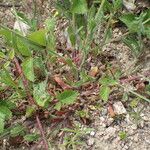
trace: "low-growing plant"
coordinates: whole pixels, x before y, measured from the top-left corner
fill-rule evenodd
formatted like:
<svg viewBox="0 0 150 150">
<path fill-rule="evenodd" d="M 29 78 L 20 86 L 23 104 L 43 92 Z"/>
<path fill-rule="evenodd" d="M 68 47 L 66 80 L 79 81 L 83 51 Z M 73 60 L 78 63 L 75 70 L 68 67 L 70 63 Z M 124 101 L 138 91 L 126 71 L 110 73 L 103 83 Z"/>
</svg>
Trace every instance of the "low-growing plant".
<svg viewBox="0 0 150 150">
<path fill-rule="evenodd" d="M 138 15 L 137 15 L 133 13 L 126 13 L 121 15 L 120 19 L 127 27 L 128 31 L 128 35 L 127 36 L 123 38 L 124 43 L 133 51 L 134 56 L 138 56 L 144 51 L 144 47 L 143 38 L 147 37 L 149 40 L 150 36 L 150 9 L 149 9 L 142 12 Z"/>
<path fill-rule="evenodd" d="M 120 131 L 119 134 L 119 136 L 121 140 L 125 140 L 127 137 L 127 133 L 124 131 Z"/>
<path fill-rule="evenodd" d="M 48 145 L 46 140 L 46 136 L 44 133 L 40 119 L 40 112 L 48 111 L 48 113 L 55 112 L 63 113 L 62 109 L 69 111 L 68 106 L 72 106 L 78 100 L 80 100 L 80 95 L 82 87 L 86 83 L 98 82 L 100 86 L 99 97 L 105 102 L 109 101 L 109 96 L 114 87 L 119 87 L 126 88 L 119 81 L 120 77 L 115 74 L 104 74 L 100 79 L 89 75 L 89 69 L 86 68 L 87 58 L 97 48 L 96 56 L 100 55 L 100 50 L 111 40 L 112 26 L 113 22 L 118 19 L 119 12 L 122 8 L 122 0 L 115 0 L 112 2 L 105 0 L 101 0 L 100 2 L 81 0 L 63 0 L 65 1 L 56 0 L 56 14 L 50 16 L 45 20 L 43 28 L 38 29 L 38 22 L 35 16 L 29 20 L 24 14 L 14 10 L 13 13 L 15 16 L 17 21 L 21 21 L 29 27 L 27 33 L 25 33 L 21 30 L 14 30 L 0 24 L 0 34 L 4 41 L 4 48 L 1 48 L 0 55 L 0 99 L 1 97 L 0 106 L 0 134 L 4 135 L 9 133 L 10 136 L 23 136 L 25 141 L 32 142 L 39 139 L 39 134 L 33 133 L 28 133 L 24 127 L 20 125 L 14 126 L 10 129 L 6 128 L 5 123 L 12 118 L 13 115 L 20 115 L 19 113 L 23 114 L 26 118 L 35 117 L 44 143 L 45 149 L 48 149 Z M 138 16 L 131 14 L 125 14 L 119 19 L 126 24 L 130 33 L 130 37 L 125 38 L 124 42 L 136 51 L 141 50 L 142 45 L 142 36 L 147 36 L 149 39 L 149 11 L 147 11 Z M 72 52 L 66 50 L 64 54 L 57 49 L 57 38 L 55 32 L 56 22 L 59 17 L 64 17 L 68 22 L 67 33 L 69 41 L 70 40 Z M 89 129 L 83 131 L 78 127 L 74 129 L 65 128 L 63 131 L 71 133 L 65 140 L 64 147 L 75 149 L 77 144 L 80 142 L 79 137 L 88 133 L 89 133 Z M 95 42 L 95 35 L 99 27 L 105 24 L 106 26 L 102 42 L 99 46 Z M 69 68 L 67 71 L 72 78 L 72 80 L 68 79 L 60 70 L 65 66 Z M 149 102 L 150 100 L 135 92 L 130 90 L 129 92 Z M 24 107 L 23 111 L 17 111 L 19 104 L 25 102 L 27 107 Z M 86 112 L 82 111 L 77 111 L 81 117 L 87 116 Z M 72 56 L 74 53 L 78 56 L 78 60 L 73 60 Z M 132 40 L 135 35 L 137 35 L 138 41 Z M 59 88 L 50 89 L 55 86 Z M 120 136 L 124 138 L 123 132 Z M 99 67 L 95 67 L 97 71 Z M 134 28 L 135 25 L 138 28 Z"/>
<path fill-rule="evenodd" d="M 85 135 L 90 134 L 90 132 L 94 129 L 90 128 L 81 128 L 81 127 L 77 125 L 77 126 L 74 127 L 74 129 L 66 128 L 65 128 L 61 130 L 67 133 L 64 139 L 63 145 L 62 146 L 68 149 L 71 149 L 76 150 L 77 148 L 77 147 L 81 146 L 81 148 L 84 144 L 84 140 L 83 142 L 82 139 Z"/>
</svg>

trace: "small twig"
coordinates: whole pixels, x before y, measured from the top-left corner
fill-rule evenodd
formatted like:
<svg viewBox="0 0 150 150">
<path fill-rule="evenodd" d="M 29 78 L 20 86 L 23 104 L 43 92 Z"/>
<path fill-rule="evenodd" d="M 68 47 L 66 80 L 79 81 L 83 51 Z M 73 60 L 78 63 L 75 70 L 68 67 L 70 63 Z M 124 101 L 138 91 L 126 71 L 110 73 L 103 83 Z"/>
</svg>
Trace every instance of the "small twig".
<svg viewBox="0 0 150 150">
<path fill-rule="evenodd" d="M 18 72 L 22 79 L 24 87 L 26 91 L 26 93 L 29 99 L 30 103 L 30 104 L 34 104 L 35 103 L 32 97 L 28 88 L 28 82 L 23 74 L 21 67 L 17 59 L 18 58 L 14 58 L 15 65 Z"/>
<path fill-rule="evenodd" d="M 46 140 L 45 135 L 41 122 L 40 122 L 38 114 L 36 116 L 36 120 L 41 134 L 42 136 L 43 141 L 45 148 L 45 150 L 46 150 L 50 149 L 48 148 L 48 144 Z"/>
</svg>

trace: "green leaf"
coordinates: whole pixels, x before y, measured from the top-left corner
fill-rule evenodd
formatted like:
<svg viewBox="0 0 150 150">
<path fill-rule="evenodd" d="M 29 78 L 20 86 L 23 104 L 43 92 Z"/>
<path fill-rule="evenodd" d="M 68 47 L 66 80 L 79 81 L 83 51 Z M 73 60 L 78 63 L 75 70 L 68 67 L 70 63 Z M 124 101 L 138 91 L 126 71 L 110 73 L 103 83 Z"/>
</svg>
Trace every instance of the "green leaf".
<svg viewBox="0 0 150 150">
<path fill-rule="evenodd" d="M 130 13 L 122 15 L 119 19 L 124 23 L 125 23 L 128 28 L 130 32 L 139 32 L 140 30 L 140 22 L 138 18 L 137 20 L 135 15 L 133 15 L 135 14 Z"/>
<path fill-rule="evenodd" d="M 87 4 L 86 0 L 73 0 L 72 11 L 72 13 L 81 14 L 85 14 L 87 12 L 88 8 L 87 9 Z"/>
<path fill-rule="evenodd" d="M 56 104 L 54 108 L 55 109 L 59 111 L 60 110 L 62 105 L 61 102 L 60 102 L 56 103 Z"/>
<path fill-rule="evenodd" d="M 33 82 L 34 82 L 35 78 L 34 73 L 33 62 L 33 58 L 29 58 L 25 60 L 24 60 L 22 64 L 23 72 L 27 79 Z"/>
<path fill-rule="evenodd" d="M 34 85 L 33 90 L 33 96 L 37 104 L 42 107 L 47 107 L 49 102 L 50 102 L 50 97 L 51 99 L 50 95 L 46 90 L 46 86 L 47 86 L 46 82 L 42 82 L 38 84 L 36 84 Z"/>
<path fill-rule="evenodd" d="M 4 131 L 5 119 L 5 115 L 4 114 L 0 112 L 0 134 Z"/>
<path fill-rule="evenodd" d="M 21 135 L 21 136 L 25 134 L 24 127 L 23 126 L 18 124 L 18 125 L 14 127 L 10 130 L 10 135 L 13 137 L 17 137 L 15 136 Z"/>
<path fill-rule="evenodd" d="M 57 94 L 57 98 L 62 104 L 66 104 L 67 105 L 72 104 L 76 101 L 77 97 L 79 94 L 78 92 L 71 90 L 65 90 L 64 92 Z"/>
<path fill-rule="evenodd" d="M 6 69 L 2 70 L 0 72 L 0 82 L 4 83 L 9 86 L 15 87 L 16 89 L 16 85 L 9 73 Z"/>
<path fill-rule="evenodd" d="M 0 108 L 0 114 L 4 114 L 5 115 L 5 119 L 10 119 L 12 117 L 12 113 L 8 107 L 1 105 Z"/>
<path fill-rule="evenodd" d="M 122 0 L 114 0 L 113 2 L 115 12 L 116 11 L 121 8 L 122 4 Z"/>
<path fill-rule="evenodd" d="M 47 31 L 43 29 L 36 31 L 32 33 L 29 35 L 28 34 L 28 39 L 43 46 L 46 46 L 46 33 Z"/>
<path fill-rule="evenodd" d="M 0 35 L 6 36 L 4 37 L 6 38 L 8 43 L 10 44 L 8 45 L 12 45 L 13 41 L 12 43 L 14 37 L 18 37 L 19 38 L 26 44 L 32 48 L 37 51 L 37 50 L 41 50 L 45 49 L 45 46 L 41 45 L 38 43 L 36 42 L 38 41 L 34 42 L 34 41 L 29 39 L 29 38 L 23 36 L 15 31 L 8 28 L 0 24 L 0 26 L 2 29 L 0 31 Z"/>
<path fill-rule="evenodd" d="M 13 60 L 12 59 L 14 58 L 15 54 L 14 50 L 12 50 L 8 53 L 9 59 Z"/>
<path fill-rule="evenodd" d="M 100 88 L 100 92 L 99 93 L 100 97 L 103 101 L 107 102 L 109 97 L 110 92 L 111 92 L 109 87 L 107 86 L 101 86 Z"/>
<path fill-rule="evenodd" d="M 99 81 L 102 85 L 109 86 L 113 86 L 117 84 L 117 81 L 112 78 L 113 77 L 107 76 L 102 77 Z"/>
<path fill-rule="evenodd" d="M 6 29 L 0 29 L 0 35 L 4 36 L 8 45 L 11 45 L 12 43 L 12 33 L 10 32 Z"/>
<path fill-rule="evenodd" d="M 31 134 L 28 134 L 24 136 L 24 140 L 28 141 L 29 142 L 37 141 L 39 139 L 40 135 L 35 133 Z"/>
<path fill-rule="evenodd" d="M 9 100 L 9 99 L 7 100 L 1 100 L 0 102 L 0 106 L 4 106 L 8 108 L 8 109 L 12 109 L 16 108 L 16 103 Z"/>
<path fill-rule="evenodd" d="M 31 56 L 32 52 L 31 54 L 31 50 L 29 50 L 29 46 L 23 41 L 19 38 L 17 40 L 17 47 L 19 52 L 24 56 Z"/>
<path fill-rule="evenodd" d="M 5 58 L 6 57 L 4 53 L 2 52 L 0 52 L 0 58 Z"/>
</svg>

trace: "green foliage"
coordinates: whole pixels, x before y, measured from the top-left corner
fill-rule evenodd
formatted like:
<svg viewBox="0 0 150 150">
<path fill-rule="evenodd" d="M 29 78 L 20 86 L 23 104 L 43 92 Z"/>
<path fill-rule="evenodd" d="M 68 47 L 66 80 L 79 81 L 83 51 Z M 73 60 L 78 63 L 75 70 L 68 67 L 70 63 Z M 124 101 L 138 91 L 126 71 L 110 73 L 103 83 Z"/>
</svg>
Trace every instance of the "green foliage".
<svg viewBox="0 0 150 150">
<path fill-rule="evenodd" d="M 124 131 L 120 131 L 119 134 L 119 136 L 121 140 L 125 140 L 127 137 L 127 133 Z"/>
<path fill-rule="evenodd" d="M 34 42 L 40 44 L 38 45 L 46 46 L 46 30 L 43 29 L 33 32 L 29 35 L 28 34 L 28 39 Z"/>
<path fill-rule="evenodd" d="M 5 69 L 1 70 L 0 71 L 0 82 L 4 83 L 9 86 L 16 88 L 16 85 L 8 71 Z"/>
<path fill-rule="evenodd" d="M 56 96 L 59 101 L 56 105 L 55 107 L 58 111 L 61 107 L 61 106 L 65 105 L 69 105 L 75 103 L 76 100 L 78 95 L 79 95 L 79 93 L 75 91 L 71 90 L 65 90 L 64 92 L 56 94 L 58 95 Z"/>
<path fill-rule="evenodd" d="M 100 98 L 105 102 L 107 102 L 109 97 L 109 95 L 111 91 L 109 87 L 107 86 L 102 86 L 100 87 L 100 91 L 99 95 L 100 93 Z"/>
<path fill-rule="evenodd" d="M 53 16 L 49 16 L 43 24 L 44 25 L 43 29 L 38 29 L 37 22 L 35 18 L 30 19 L 25 16 L 25 14 L 15 11 L 13 12 L 17 20 L 20 20 L 30 26 L 30 29 L 27 35 L 23 35 L 19 32 L 4 26 L 0 24 L 0 34 L 5 40 L 5 46 L 4 50 L 0 50 L 0 91 L 2 94 L 2 99 L 0 102 L 0 134 L 5 132 L 5 123 L 14 116 L 12 109 L 17 111 L 16 107 L 20 101 L 23 102 L 28 102 L 23 113 L 28 118 L 40 111 L 56 112 L 56 110 L 60 110 L 69 105 L 76 103 L 78 98 L 80 101 L 80 93 L 79 89 L 84 89 L 84 85 L 89 83 L 92 84 L 99 80 L 98 84 L 100 84 L 99 95 L 104 102 L 107 102 L 110 94 L 114 86 L 118 86 L 118 81 L 119 75 L 106 75 L 101 77 L 100 80 L 96 77 L 92 77 L 88 74 L 90 65 L 87 63 L 93 61 L 93 53 L 94 49 L 97 49 L 96 56 L 100 55 L 100 50 L 111 40 L 113 21 L 118 20 L 122 7 L 122 0 L 114 0 L 110 2 L 106 0 L 102 0 L 95 4 L 95 1 L 91 1 L 83 0 L 56 0 L 56 14 Z M 119 19 L 127 26 L 129 33 L 128 37 L 122 38 L 123 42 L 133 50 L 136 57 L 141 50 L 143 45 L 142 40 L 143 37 L 150 37 L 150 10 L 147 10 L 138 15 L 131 13 L 123 14 Z M 60 16 L 64 18 L 69 22 L 66 30 L 68 38 L 71 43 L 71 51 L 67 51 L 66 49 L 57 49 L 57 44 L 55 32 L 56 22 Z M 72 148 L 76 149 L 76 145 L 80 144 L 80 137 L 89 133 L 90 129 L 85 130 L 81 130 L 81 127 L 75 127 L 75 129 L 64 128 L 63 131 L 69 133 L 68 138 L 66 135 L 64 144 L 68 149 Z M 9 130 L 12 137 L 19 136 L 23 136 L 25 141 L 32 142 L 39 140 L 39 135 L 35 133 L 26 135 L 25 127 L 19 124 Z M 59 74 L 62 75 L 61 79 L 66 79 L 65 83 L 62 81 L 59 83 L 53 79 L 54 75 L 61 72 L 64 67 L 68 67 L 69 76 L 72 75 L 72 80 L 68 79 L 65 73 Z M 106 26 L 101 44 L 95 43 L 95 34 L 102 25 Z M 24 78 L 20 75 L 14 62 L 14 58 L 18 60 Z M 89 117 L 87 112 L 83 110 L 77 112 L 80 117 Z M 126 132 L 120 132 L 119 135 L 121 139 L 126 139 Z M 133 100 L 130 104 L 132 108 L 136 107 L 137 103 Z M 36 104 L 28 105 L 31 96 Z M 74 60 L 74 54 L 76 55 L 79 60 Z M 59 58 L 64 62 L 60 64 Z M 56 99 L 56 104 L 52 101 Z M 87 59 L 90 55 L 91 60 Z M 149 89 L 149 85 L 145 88 Z M 54 86 L 54 90 L 50 88 Z M 133 90 L 131 94 L 135 94 Z M 64 84 L 69 84 L 68 86 Z"/>
<path fill-rule="evenodd" d="M 25 134 L 25 128 L 21 125 L 19 124 L 17 125 L 10 130 L 10 135 L 13 137 L 15 137 L 19 135 L 21 136 Z"/>
<path fill-rule="evenodd" d="M 71 13 L 81 14 L 85 14 L 87 11 L 87 4 L 86 0 L 72 0 L 73 2 L 71 11 L 73 12 Z"/>
<path fill-rule="evenodd" d="M 132 13 L 125 14 L 120 17 L 120 20 L 124 23 L 125 23 L 128 28 L 129 31 L 133 33 L 139 33 L 147 36 L 148 38 L 150 33 L 149 32 L 150 18 L 149 20 L 150 16 L 150 11 L 149 9 L 145 11 L 140 14 L 139 16 L 135 15 Z"/>
<path fill-rule="evenodd" d="M 23 61 L 22 66 L 23 72 L 27 79 L 33 82 L 34 82 L 35 78 L 33 64 L 33 58 L 31 57 L 32 58 L 28 58 Z"/>
<path fill-rule="evenodd" d="M 99 80 L 99 81 L 101 85 L 100 87 L 100 91 L 99 94 L 101 99 L 105 102 L 107 102 L 109 97 L 109 95 L 111 91 L 110 86 L 114 86 L 117 85 L 117 81 L 115 80 L 110 76 L 105 76 L 103 77 Z"/>
<path fill-rule="evenodd" d="M 78 125 L 77 124 L 74 128 L 74 129 L 67 128 L 61 129 L 65 132 L 67 132 L 71 134 L 67 134 L 64 139 L 63 145 L 61 145 L 65 148 L 69 149 L 73 149 L 73 150 L 77 149 L 77 146 L 81 146 L 85 144 L 83 143 L 81 138 L 86 135 L 90 133 L 93 129 L 91 128 L 82 128 Z"/>
<path fill-rule="evenodd" d="M 46 82 L 40 82 L 42 83 L 35 84 L 33 88 L 33 96 L 37 104 L 42 107 L 47 107 L 49 102 L 50 102 L 50 98 L 51 98 L 49 94 L 46 90 L 47 84 Z"/>
<path fill-rule="evenodd" d="M 150 9 L 149 9 L 145 11 L 144 11 L 138 15 L 136 15 L 132 13 L 123 14 L 120 18 L 120 19 L 128 28 L 130 35 L 124 38 L 123 40 L 126 45 L 132 50 L 136 57 L 139 56 L 139 55 L 143 50 L 144 45 L 142 40 L 142 36 L 144 36 L 148 38 L 150 38 L 150 18 L 149 20 L 150 16 Z M 135 36 L 136 34 L 136 38 Z"/>
<path fill-rule="evenodd" d="M 27 134 L 24 136 L 24 140 L 28 141 L 29 142 L 37 141 L 39 139 L 40 135 L 35 133 L 31 134 Z"/>
</svg>

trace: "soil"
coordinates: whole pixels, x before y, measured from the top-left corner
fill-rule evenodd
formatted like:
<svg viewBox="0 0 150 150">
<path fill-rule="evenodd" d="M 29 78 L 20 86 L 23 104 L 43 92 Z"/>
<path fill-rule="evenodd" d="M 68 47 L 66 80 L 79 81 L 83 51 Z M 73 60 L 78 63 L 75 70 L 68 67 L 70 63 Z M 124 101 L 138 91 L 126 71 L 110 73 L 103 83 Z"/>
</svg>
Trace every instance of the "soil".
<svg viewBox="0 0 150 150">
<path fill-rule="evenodd" d="M 104 104 L 99 110 L 93 109 L 95 110 L 90 110 L 91 117 L 94 116 L 94 118 L 89 118 L 91 121 L 91 123 L 83 126 L 88 127 L 95 129 L 87 136 L 86 136 L 84 140 L 86 144 L 83 147 L 75 149 L 90 150 L 142 150 L 150 150 L 150 110 L 149 103 L 145 102 L 141 100 L 135 108 L 131 108 L 129 104 L 127 104 L 124 100 L 119 98 L 120 97 L 115 98 L 115 93 L 112 97 L 112 100 L 111 104 Z M 113 31 L 112 42 L 106 45 L 103 50 L 106 55 L 108 54 L 114 59 L 110 62 L 115 66 L 119 66 L 123 71 L 124 75 L 128 76 L 134 73 L 134 74 L 143 75 L 146 71 L 150 70 L 149 65 L 150 67 L 150 45 L 146 40 L 147 48 L 143 52 L 138 58 L 133 57 L 131 50 L 121 41 L 114 42 L 113 40 L 123 35 L 124 33 L 124 27 L 116 27 Z M 9 3 L 7 0 L 3 1 L 1 0 L 0 4 L 4 4 L 5 6 L 0 5 L 0 23 L 8 26 L 13 27 L 15 20 L 13 16 L 11 11 L 12 7 L 6 5 L 7 3 L 12 4 L 10 0 Z M 42 2 L 39 0 L 38 7 L 38 13 L 40 14 L 39 19 L 41 23 L 44 19 L 48 17 L 49 13 L 53 12 L 52 1 L 47 0 Z M 26 144 L 20 145 L 19 144 L 19 148 L 15 147 L 8 139 L 4 139 L 1 144 L 0 149 L 10 149 L 8 150 L 16 149 L 33 149 L 31 150 L 37 149 L 41 149 L 41 147 L 37 147 L 33 145 L 33 147 L 29 148 Z M 120 113 L 118 118 L 113 118 L 110 114 L 109 108 L 114 105 L 118 104 L 119 100 L 122 103 L 123 107 L 126 111 L 125 113 Z M 30 0 L 27 1 L 17 2 L 19 6 L 15 9 L 31 15 L 32 9 L 30 4 Z M 60 140 L 56 140 L 54 144 L 52 144 L 53 150 L 59 149 Z M 120 132 L 125 132 L 126 134 L 124 139 L 121 139 Z M 29 120 L 25 121 L 23 119 L 23 123 L 27 122 L 32 124 L 35 122 Z M 44 128 L 49 132 L 49 127 L 47 123 Z M 72 119 L 74 122 L 79 121 L 77 118 Z M 61 38 L 66 38 L 62 33 Z M 130 98 L 129 101 L 131 102 L 134 98 Z M 96 103 L 101 104 L 100 100 Z M 98 39 L 99 37 L 99 41 L 101 37 L 99 34 Z M 96 91 L 92 91 L 92 95 L 94 92 Z M 36 130 L 33 127 L 32 130 Z M 58 22 L 61 23 L 60 19 Z M 62 42 L 61 44 L 66 44 Z M 59 34 L 59 27 L 58 32 Z"/>
</svg>

